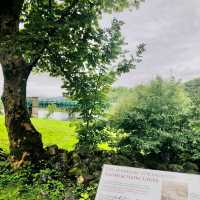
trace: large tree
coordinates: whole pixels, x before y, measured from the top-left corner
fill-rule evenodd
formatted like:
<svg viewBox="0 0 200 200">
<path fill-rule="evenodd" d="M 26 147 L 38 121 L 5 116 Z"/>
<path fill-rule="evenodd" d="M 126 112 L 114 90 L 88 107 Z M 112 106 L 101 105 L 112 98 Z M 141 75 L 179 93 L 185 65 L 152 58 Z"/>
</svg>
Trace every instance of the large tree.
<svg viewBox="0 0 200 200">
<path fill-rule="evenodd" d="M 39 158 L 44 152 L 40 133 L 35 129 L 30 120 L 26 107 L 26 86 L 28 77 L 33 69 L 44 72 L 48 72 L 52 76 L 62 76 L 65 81 L 68 80 L 69 84 L 74 84 L 79 81 L 79 76 L 86 71 L 92 69 L 98 70 L 98 66 L 102 66 L 109 65 L 116 60 L 120 60 L 120 55 L 123 63 L 123 70 L 121 64 L 118 71 L 126 71 L 127 59 L 122 57 L 122 48 L 123 40 L 120 33 L 121 22 L 114 20 L 110 29 L 102 29 L 99 24 L 100 18 L 104 12 L 121 11 L 125 8 L 132 6 L 137 8 L 141 0 L 5 0 L 0 2 L 0 62 L 3 70 L 4 80 L 4 89 L 2 99 L 5 111 L 5 122 L 8 132 L 11 153 L 14 160 L 20 160 L 24 154 L 28 154 L 30 158 L 35 160 Z"/>
</svg>

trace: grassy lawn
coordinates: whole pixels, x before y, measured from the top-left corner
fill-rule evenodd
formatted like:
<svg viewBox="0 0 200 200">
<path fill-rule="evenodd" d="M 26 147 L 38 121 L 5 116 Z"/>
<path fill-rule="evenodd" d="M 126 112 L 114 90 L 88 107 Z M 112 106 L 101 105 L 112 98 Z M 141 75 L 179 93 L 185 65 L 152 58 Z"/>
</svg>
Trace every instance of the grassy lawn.
<svg viewBox="0 0 200 200">
<path fill-rule="evenodd" d="M 75 131 L 75 124 L 74 126 L 72 122 L 59 121 L 55 120 L 43 119 L 33 118 L 32 121 L 38 131 L 42 134 L 42 138 L 44 146 L 47 146 L 52 144 L 56 144 L 61 148 L 63 148 L 67 150 L 73 150 L 74 146 L 77 142 L 77 139 Z M 0 115 L 0 148 L 1 148 L 8 152 L 8 140 L 7 133 L 6 129 L 4 125 L 4 117 Z"/>
</svg>

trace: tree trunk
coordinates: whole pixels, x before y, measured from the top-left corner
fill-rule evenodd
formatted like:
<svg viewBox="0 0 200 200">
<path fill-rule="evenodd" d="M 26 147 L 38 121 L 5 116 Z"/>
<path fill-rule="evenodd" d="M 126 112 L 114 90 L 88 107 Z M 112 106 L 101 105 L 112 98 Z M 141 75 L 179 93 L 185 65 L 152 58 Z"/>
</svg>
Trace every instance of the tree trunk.
<svg viewBox="0 0 200 200">
<path fill-rule="evenodd" d="M 22 55 L 16 50 L 18 49 L 15 44 L 19 30 L 19 20 L 23 5 L 24 0 L 8 0 L 0 2 L 0 62 L 3 70 L 4 78 L 4 89 L 2 99 L 4 105 L 5 115 L 5 122 L 8 133 L 10 144 L 10 152 L 13 156 L 13 161 L 23 161 L 29 154 L 29 160 L 36 161 L 40 158 L 44 151 L 42 143 L 41 136 L 36 130 L 33 126 L 30 120 L 26 105 L 26 90 L 27 80 L 32 69 L 33 68 L 26 64 L 24 60 Z"/>
<path fill-rule="evenodd" d="M 10 145 L 10 152 L 14 160 L 21 160 L 25 153 L 32 161 L 36 161 L 40 158 L 43 153 L 43 147 L 42 143 L 41 136 L 36 130 L 32 124 L 30 120 L 26 105 L 26 90 L 27 80 L 31 71 L 24 62 L 22 58 L 14 59 L 14 57 L 11 63 L 2 64 L 2 66 L 4 77 L 4 89 L 2 99 L 4 105 L 5 115 L 5 122 L 8 133 Z"/>
</svg>

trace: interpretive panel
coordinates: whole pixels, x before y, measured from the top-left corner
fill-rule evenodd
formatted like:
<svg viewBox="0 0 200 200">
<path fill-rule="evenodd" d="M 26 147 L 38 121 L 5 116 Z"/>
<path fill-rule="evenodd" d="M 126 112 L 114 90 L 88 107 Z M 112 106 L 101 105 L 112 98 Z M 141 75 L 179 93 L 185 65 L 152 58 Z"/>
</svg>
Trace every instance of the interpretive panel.
<svg viewBox="0 0 200 200">
<path fill-rule="evenodd" d="M 104 165 L 97 193 L 95 200 L 200 200 L 200 176 L 198 175 L 185 174 L 179 173 L 151 170 L 135 168 L 109 165 Z"/>
</svg>

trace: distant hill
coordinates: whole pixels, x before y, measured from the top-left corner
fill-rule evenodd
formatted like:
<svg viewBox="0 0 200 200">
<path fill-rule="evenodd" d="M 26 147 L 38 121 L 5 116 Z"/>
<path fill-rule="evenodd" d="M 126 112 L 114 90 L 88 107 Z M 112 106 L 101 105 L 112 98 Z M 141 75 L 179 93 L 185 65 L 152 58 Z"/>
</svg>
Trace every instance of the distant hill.
<svg viewBox="0 0 200 200">
<path fill-rule="evenodd" d="M 65 101 L 67 98 L 60 96 L 59 97 L 55 97 L 47 98 L 39 97 L 39 100 L 46 101 L 44 100 L 49 101 Z"/>
</svg>

